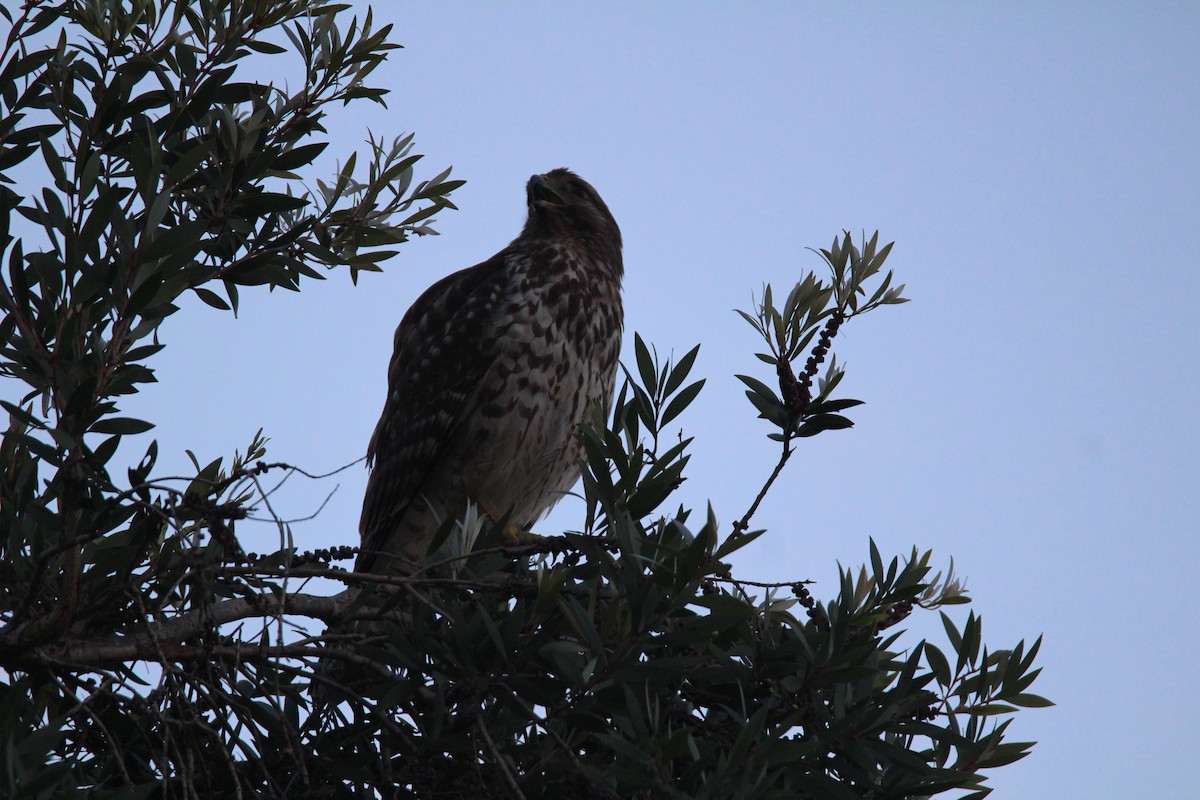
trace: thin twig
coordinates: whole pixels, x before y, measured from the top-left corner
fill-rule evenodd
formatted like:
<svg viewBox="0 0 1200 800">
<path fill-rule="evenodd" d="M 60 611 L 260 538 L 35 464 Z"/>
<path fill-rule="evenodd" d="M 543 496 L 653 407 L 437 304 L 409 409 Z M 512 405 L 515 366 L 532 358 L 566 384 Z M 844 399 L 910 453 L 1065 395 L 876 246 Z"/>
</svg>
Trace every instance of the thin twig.
<svg viewBox="0 0 1200 800">
<path fill-rule="evenodd" d="M 549 734 L 561 747 L 563 751 L 581 773 L 585 771 L 574 748 L 569 745 L 550 725 L 549 714 L 544 718 L 538 716 L 535 710 L 518 694 L 510 689 L 509 694 L 517 703 L 523 707 L 530 716 L 531 721 L 533 721 Z"/>
<path fill-rule="evenodd" d="M 126 766 L 124 757 L 121 748 L 122 743 L 117 740 L 110 731 L 101 718 L 90 706 L 91 701 L 97 693 L 94 691 L 87 697 L 80 699 L 75 707 L 69 710 L 67 714 L 73 714 L 81 710 L 89 717 L 107 740 L 109 744 L 118 768 L 127 786 L 133 786 L 134 784 Z M 59 687 L 64 696 L 74 695 L 59 676 L 52 675 L 53 680 Z M 96 691 L 109 691 L 104 688 Z M 74 681 L 78 685 L 78 681 Z"/>
<path fill-rule="evenodd" d="M 476 719 L 478 729 L 482 737 L 510 787 L 520 800 L 528 800 L 525 796 L 503 757 L 497 749 L 483 720 L 482 715 Z"/>
<path fill-rule="evenodd" d="M 773 484 L 780 474 L 794 451 L 787 438 L 785 439 L 783 449 L 779 460 L 772 472 L 750 507 L 742 518 L 734 524 L 733 534 L 736 535 L 744 532 L 748 529 L 750 521 Z"/>
</svg>

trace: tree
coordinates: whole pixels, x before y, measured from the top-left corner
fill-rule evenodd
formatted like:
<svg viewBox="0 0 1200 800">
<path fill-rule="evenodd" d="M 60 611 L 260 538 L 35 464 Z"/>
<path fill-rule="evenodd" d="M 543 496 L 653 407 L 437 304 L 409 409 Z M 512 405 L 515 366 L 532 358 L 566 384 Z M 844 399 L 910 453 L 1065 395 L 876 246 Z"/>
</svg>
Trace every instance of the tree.
<svg viewBox="0 0 1200 800">
<path fill-rule="evenodd" d="M 903 638 L 908 616 L 968 600 L 951 574 L 933 576 L 929 552 L 886 560 L 872 542 L 868 566 L 843 573 L 837 596 L 817 602 L 802 581 L 770 586 L 736 576 L 728 557 L 765 532 L 750 527 L 755 510 L 802 438 L 851 425 L 842 413 L 859 402 L 832 396 L 844 372 L 827 356 L 841 324 L 903 297 L 882 267 L 891 247 L 841 234 L 822 254 L 831 276 L 807 275 L 778 307 L 769 286 L 748 320 L 763 336 L 773 384 L 746 375 L 747 395 L 780 444 L 780 457 L 758 497 L 731 530 L 720 531 L 714 512 L 664 511 L 687 466 L 689 439 L 671 442 L 668 430 L 704 385 L 688 379 L 699 348 L 668 362 L 640 340 L 610 415 L 584 430 L 587 518 L 581 530 L 523 545 L 505 544 L 496 525 L 476 519 L 445 527 L 427 570 L 405 577 L 360 576 L 336 566 L 352 549 L 247 555 L 238 542 L 238 525 L 261 500 L 257 477 L 297 468 L 267 462 L 263 438 L 181 480 L 155 475 L 156 444 L 122 477 L 113 467 L 119 447 L 143 446 L 152 423 L 120 415 L 121 400 L 151 382 L 160 333 L 189 291 L 217 310 L 234 310 L 245 286 L 292 289 L 328 270 L 375 271 L 411 236 L 423 234 L 459 184 L 445 173 L 417 182 L 411 137 L 369 143 L 365 171 L 351 155 L 330 181 L 308 191 L 300 179 L 326 147 L 322 119 L 339 104 L 383 102 L 386 92 L 366 82 L 395 44 L 342 7 L 284 0 L 151 0 L 122 4 L 29 0 L 17 11 L 0 8 L 11 25 L 0 63 L 0 246 L 7 268 L 0 282 L 0 364 L 9 421 L 0 450 L 0 772 L 9 796 L 197 797 L 227 791 L 239 796 L 910 798 L 964 788 L 983 797 L 983 771 L 1022 758 L 1032 745 L 1006 741 L 1011 712 L 1047 702 L 1029 692 L 1038 645 L 988 649 L 975 613 L 959 628 L 943 613 L 949 649 Z M 294 93 L 242 76 L 254 60 L 298 58 L 307 80 Z M 341 581 L 348 589 L 333 598 L 294 590 L 316 575 Z M 319 670 L 321 659 L 352 665 L 348 673 Z M 314 707 L 315 686 L 333 701 Z"/>
</svg>

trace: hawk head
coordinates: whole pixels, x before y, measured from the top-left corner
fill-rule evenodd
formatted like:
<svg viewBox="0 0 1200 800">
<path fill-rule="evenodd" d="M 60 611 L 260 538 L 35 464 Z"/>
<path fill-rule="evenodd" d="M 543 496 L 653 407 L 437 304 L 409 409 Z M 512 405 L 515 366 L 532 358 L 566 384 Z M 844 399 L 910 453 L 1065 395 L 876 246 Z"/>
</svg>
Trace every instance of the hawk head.
<svg viewBox="0 0 1200 800">
<path fill-rule="evenodd" d="M 560 168 L 541 174 L 532 176 L 527 184 L 528 220 L 522 233 L 523 237 L 555 239 L 565 238 L 582 240 L 595 247 L 620 251 L 621 237 L 619 227 L 602 198 L 590 184 L 568 169 Z"/>
</svg>

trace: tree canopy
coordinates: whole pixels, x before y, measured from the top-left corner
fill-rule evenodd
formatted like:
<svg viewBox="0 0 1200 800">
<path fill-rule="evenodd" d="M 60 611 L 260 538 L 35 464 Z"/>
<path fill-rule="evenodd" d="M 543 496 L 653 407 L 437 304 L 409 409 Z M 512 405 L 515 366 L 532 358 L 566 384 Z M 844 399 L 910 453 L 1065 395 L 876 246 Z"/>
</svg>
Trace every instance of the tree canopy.
<svg viewBox="0 0 1200 800">
<path fill-rule="evenodd" d="M 403 242 L 426 233 L 459 184 L 446 170 L 422 179 L 412 136 L 368 141 L 323 181 L 311 175 L 327 141 L 325 115 L 387 99 L 370 74 L 395 48 L 390 31 L 340 5 L 286 0 L 141 0 L 131 3 L 29 1 L 0 9 L 9 26 L 0 60 L 0 365 L 8 423 L 0 453 L 0 788 L 13 797 L 205 797 L 220 793 L 276 797 L 915 798 L 958 789 L 982 798 L 986 771 L 1022 758 L 1033 744 L 1007 740 L 1013 712 L 1049 702 L 1030 692 L 1039 642 L 988 648 L 977 613 L 958 624 L 942 607 L 968 602 L 959 582 L 921 549 L 888 558 L 871 542 L 864 567 L 844 570 L 834 596 L 819 601 L 804 580 L 768 585 L 737 574 L 732 556 L 766 532 L 751 526 L 759 504 L 804 438 L 852 426 L 832 346 L 840 328 L 858 316 L 905 300 L 884 266 L 892 245 L 843 232 L 818 253 L 827 274 L 807 273 L 779 301 L 769 285 L 745 318 L 761 335 L 767 374 L 738 376 L 780 453 L 756 499 L 724 530 L 713 511 L 671 507 L 672 494 L 685 477 L 691 440 L 673 434 L 705 382 L 692 376 L 699 346 L 669 360 L 638 338 L 611 413 L 584 429 L 586 518 L 578 529 L 529 544 L 507 544 L 498 525 L 475 519 L 445 525 L 425 569 L 405 577 L 356 574 L 340 565 L 353 548 L 247 554 L 238 539 L 250 513 L 267 507 L 258 478 L 300 468 L 267 461 L 264 437 L 181 478 L 159 475 L 152 422 L 123 415 L 122 401 L 151 385 L 162 332 L 190 292 L 219 312 L 237 311 L 240 292 L 259 287 L 297 290 L 335 270 L 378 272 Z M 906 633 L 911 616 L 938 612 L 947 637 L 940 646 Z M 305 75 L 292 90 L 263 78 L 279 60 Z M 314 577 L 337 580 L 346 590 L 331 597 L 308 590 Z M 121 475 L 115 466 L 130 447 L 144 454 Z"/>
</svg>

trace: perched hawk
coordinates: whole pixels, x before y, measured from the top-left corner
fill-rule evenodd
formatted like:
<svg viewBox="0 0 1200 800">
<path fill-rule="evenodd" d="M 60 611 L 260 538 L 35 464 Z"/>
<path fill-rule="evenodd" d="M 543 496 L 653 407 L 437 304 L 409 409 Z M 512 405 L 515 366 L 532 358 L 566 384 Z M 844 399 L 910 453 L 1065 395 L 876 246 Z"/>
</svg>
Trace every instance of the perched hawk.
<svg viewBox="0 0 1200 800">
<path fill-rule="evenodd" d="M 620 229 L 595 188 L 569 170 L 560 168 L 531 178 L 527 185 L 528 219 L 519 237 L 492 258 L 442 279 L 425 291 L 407 312 L 396 330 L 386 403 L 367 451 L 371 469 L 360 523 L 361 549 L 356 568 L 368 572 L 407 571 L 421 562 L 443 519 L 462 517 L 469 500 L 494 520 L 508 514 L 511 524 L 526 530 L 567 491 L 579 475 L 581 450 L 573 434 L 594 403 L 606 408 L 613 391 L 623 320 L 620 290 L 623 271 Z"/>
</svg>

